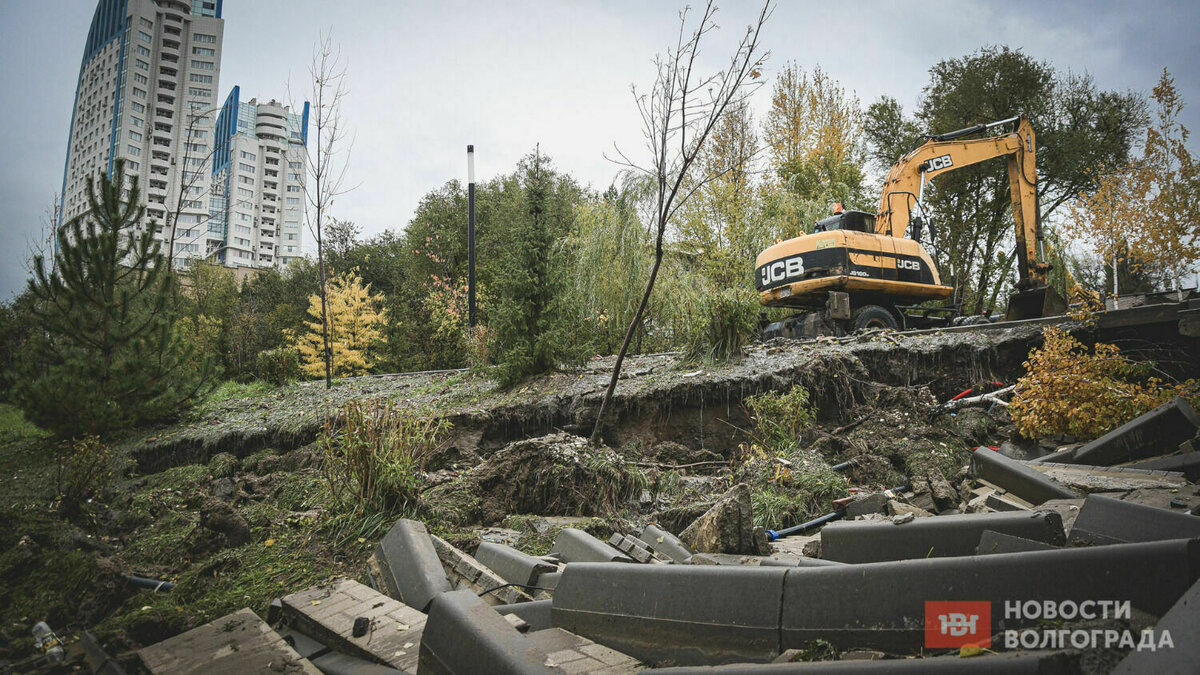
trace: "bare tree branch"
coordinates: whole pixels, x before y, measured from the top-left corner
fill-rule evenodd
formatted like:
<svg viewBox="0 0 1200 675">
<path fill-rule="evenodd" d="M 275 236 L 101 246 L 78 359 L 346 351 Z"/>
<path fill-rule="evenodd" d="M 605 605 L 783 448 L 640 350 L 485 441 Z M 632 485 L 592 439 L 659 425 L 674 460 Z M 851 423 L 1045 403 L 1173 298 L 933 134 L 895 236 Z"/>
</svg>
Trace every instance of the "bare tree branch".
<svg viewBox="0 0 1200 675">
<path fill-rule="evenodd" d="M 599 443 L 605 415 L 614 393 L 624 359 L 647 306 L 662 262 L 664 234 L 673 216 L 702 185 L 715 179 L 727 168 L 702 167 L 699 176 L 693 174 L 697 160 L 716 126 L 730 107 L 744 103 L 762 83 L 757 81 L 762 66 L 769 53 L 763 50 L 759 41 L 761 29 L 772 13 L 770 0 L 765 2 L 754 24 L 748 26 L 738 47 L 723 70 L 708 76 L 700 76 L 695 71 L 701 44 L 705 35 L 716 29 L 715 16 L 717 9 L 713 0 L 708 0 L 696 28 L 689 33 L 687 8 L 680 13 L 680 26 L 674 48 L 655 59 L 657 75 L 649 93 L 640 95 L 633 89 L 651 162 L 648 167 L 637 164 L 617 148 L 617 164 L 652 176 L 655 183 L 653 224 L 656 228 L 655 260 L 641 301 L 628 328 L 592 431 L 591 443 Z"/>
</svg>

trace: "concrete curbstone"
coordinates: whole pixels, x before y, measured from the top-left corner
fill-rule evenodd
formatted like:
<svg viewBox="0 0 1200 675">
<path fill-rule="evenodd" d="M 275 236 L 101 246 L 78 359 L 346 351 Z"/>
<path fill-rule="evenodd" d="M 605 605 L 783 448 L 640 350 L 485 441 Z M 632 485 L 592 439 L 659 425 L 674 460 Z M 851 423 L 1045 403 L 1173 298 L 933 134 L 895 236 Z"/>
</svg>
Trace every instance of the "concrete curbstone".
<svg viewBox="0 0 1200 675">
<path fill-rule="evenodd" d="M 450 583 L 424 523 L 407 519 L 399 519 L 384 537 L 375 551 L 387 594 L 422 612 L 427 610 L 434 597 L 451 590 Z"/>
<path fill-rule="evenodd" d="M 507 582 L 527 586 L 536 585 L 537 578 L 544 573 L 556 572 L 557 566 L 507 546 L 486 542 L 481 543 L 475 553 L 475 559 L 483 566 L 490 569 Z"/>
<path fill-rule="evenodd" d="M 456 674 L 479 673 L 500 673 L 509 674 L 562 672 L 545 665 L 546 655 L 490 606 L 470 591 L 460 590 L 442 594 L 433 600 L 420 645 L 418 667 L 419 673 L 443 673 Z"/>
<path fill-rule="evenodd" d="M 1034 511 L 952 515 L 916 519 L 901 525 L 896 525 L 889 521 L 842 521 L 828 524 L 821 532 L 822 559 L 850 563 L 867 563 L 894 560 L 969 556 L 974 555 L 983 532 L 989 530 L 1053 544 L 1060 544 L 1065 542 L 1061 516 L 1053 511 Z"/>
<path fill-rule="evenodd" d="M 977 555 L 986 555 L 1047 550 L 1055 549 L 1059 547 L 1047 543 L 989 530 L 982 532 L 977 549 Z"/>
<path fill-rule="evenodd" d="M 560 558 L 567 563 L 588 562 L 634 562 L 630 558 L 615 548 L 581 530 L 573 528 L 565 528 L 559 533 L 551 550 L 551 554 L 559 554 Z"/>
<path fill-rule="evenodd" d="M 653 524 L 645 526 L 638 538 L 645 543 L 653 551 L 664 555 L 677 563 L 684 563 L 693 553 L 679 538 L 669 532 L 658 527 Z"/>
<path fill-rule="evenodd" d="M 1176 398 L 1138 417 L 1103 436 L 1080 447 L 1068 461 L 1075 464 L 1110 465 L 1151 457 L 1172 451 L 1180 444 L 1195 437 L 1200 430 L 1200 417 L 1182 397 Z"/>
<path fill-rule="evenodd" d="M 1030 503 L 1036 505 L 1052 499 L 1065 499 L 1079 496 L 1073 491 L 1049 478 L 1022 462 L 1010 458 L 985 448 L 981 448 L 972 453 L 970 464 L 972 474 L 978 478 L 985 480 Z"/>
<path fill-rule="evenodd" d="M 1087 497 L 1070 531 L 1071 543 L 1097 545 L 1121 543 L 1142 542 L 1200 537 L 1200 517 L 1136 503 L 1127 502 L 1101 495 L 1094 494 Z"/>
</svg>

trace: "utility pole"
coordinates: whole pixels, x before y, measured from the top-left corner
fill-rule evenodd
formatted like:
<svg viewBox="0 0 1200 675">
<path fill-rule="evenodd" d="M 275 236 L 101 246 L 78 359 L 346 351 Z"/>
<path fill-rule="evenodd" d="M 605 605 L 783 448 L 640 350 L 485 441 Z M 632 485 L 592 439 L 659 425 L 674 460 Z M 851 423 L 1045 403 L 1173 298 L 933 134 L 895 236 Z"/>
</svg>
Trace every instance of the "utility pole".
<svg viewBox="0 0 1200 675">
<path fill-rule="evenodd" d="M 468 326 L 472 329 L 476 326 L 475 279 L 475 183 L 474 160 L 474 145 L 467 145 L 468 171 Z"/>
</svg>

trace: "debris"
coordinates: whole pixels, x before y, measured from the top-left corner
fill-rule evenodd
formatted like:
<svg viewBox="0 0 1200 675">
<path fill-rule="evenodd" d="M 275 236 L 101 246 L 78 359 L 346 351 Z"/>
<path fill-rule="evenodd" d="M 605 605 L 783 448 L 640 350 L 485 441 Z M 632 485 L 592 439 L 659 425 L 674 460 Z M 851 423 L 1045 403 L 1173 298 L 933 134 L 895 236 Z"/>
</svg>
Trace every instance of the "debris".
<svg viewBox="0 0 1200 675">
<path fill-rule="evenodd" d="M 389 595 L 420 611 L 425 611 L 434 597 L 451 589 L 440 559 L 424 523 L 407 519 L 399 519 L 381 541 L 375 552 L 384 585 Z"/>
<path fill-rule="evenodd" d="M 169 673 L 192 672 L 202 668 L 206 672 L 225 672 L 229 673 L 268 672 L 284 667 L 289 672 L 317 675 L 321 672 L 286 643 L 282 637 L 261 620 L 247 607 L 181 634 L 140 650 L 137 655 L 150 673 Z"/>
<path fill-rule="evenodd" d="M 767 540 L 765 533 L 755 529 L 749 485 L 741 483 L 728 490 L 706 513 L 691 524 L 681 533 L 680 538 L 688 548 L 698 552 L 744 554 L 770 554 L 770 549 L 766 546 Z"/>
<path fill-rule="evenodd" d="M 982 531 L 991 530 L 1060 545 L 1065 539 L 1060 516 L 1053 512 L 1031 512 L 958 515 L 916 519 L 914 514 L 905 514 L 894 519 L 908 519 L 902 527 L 894 527 L 892 522 L 864 521 L 843 521 L 827 525 L 821 532 L 822 558 L 849 563 L 863 563 L 922 558 L 974 556 Z"/>
<path fill-rule="evenodd" d="M 1027 465 L 990 450 L 977 448 L 972 454 L 970 463 L 972 474 L 993 484 L 1035 505 L 1051 499 L 1064 499 L 1076 497 L 1075 493 Z"/>
<path fill-rule="evenodd" d="M 557 553 L 567 563 L 587 562 L 633 562 L 630 558 L 608 544 L 597 539 L 582 530 L 571 528 L 565 528 L 559 533 L 551 550 L 551 555 Z"/>
<path fill-rule="evenodd" d="M 905 503 L 894 499 L 888 501 L 887 506 L 887 511 L 889 515 L 894 516 L 910 514 L 916 517 L 932 517 L 934 514 L 914 505 Z"/>
<path fill-rule="evenodd" d="M 1200 518 L 1190 515 L 1154 507 L 1122 501 L 1101 495 L 1094 494 L 1087 497 L 1070 531 L 1071 543 L 1098 544 L 1107 544 L 1193 538 L 1200 537 Z"/>
<path fill-rule="evenodd" d="M 1200 418 L 1182 397 L 1176 397 L 1171 401 L 1140 416 L 1103 436 L 1080 447 L 1073 455 L 1070 463 L 1110 466 L 1119 463 L 1152 457 L 1163 453 L 1196 436 L 1200 429 Z"/>
</svg>

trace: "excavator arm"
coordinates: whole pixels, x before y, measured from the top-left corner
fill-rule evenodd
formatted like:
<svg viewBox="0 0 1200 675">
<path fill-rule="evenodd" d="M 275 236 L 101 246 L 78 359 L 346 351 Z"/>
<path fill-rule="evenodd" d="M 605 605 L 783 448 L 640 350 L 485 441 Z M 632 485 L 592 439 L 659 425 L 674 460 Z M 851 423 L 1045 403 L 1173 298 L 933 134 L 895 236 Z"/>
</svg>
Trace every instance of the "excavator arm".
<svg viewBox="0 0 1200 675">
<path fill-rule="evenodd" d="M 876 231 L 884 235 L 902 237 L 912 223 L 914 210 L 921 201 L 925 187 L 932 179 L 955 170 L 999 157 L 1007 157 L 1021 287 L 1046 284 L 1049 266 L 1038 261 L 1037 246 L 1041 236 L 1037 207 L 1036 145 L 1034 132 L 1028 118 L 1021 116 L 932 137 L 899 160 L 891 169 L 886 179 L 880 203 Z M 1016 130 L 1003 135 L 961 140 L 960 138 L 1016 121 Z"/>
</svg>

